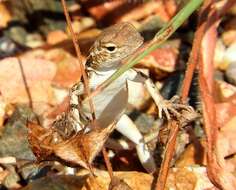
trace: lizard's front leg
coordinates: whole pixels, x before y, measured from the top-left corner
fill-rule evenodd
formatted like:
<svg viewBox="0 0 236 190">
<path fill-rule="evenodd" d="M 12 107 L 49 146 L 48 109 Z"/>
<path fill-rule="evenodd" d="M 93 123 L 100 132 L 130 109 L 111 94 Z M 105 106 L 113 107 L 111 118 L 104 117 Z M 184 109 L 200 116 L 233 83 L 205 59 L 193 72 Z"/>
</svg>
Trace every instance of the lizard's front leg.
<svg viewBox="0 0 236 190">
<path fill-rule="evenodd" d="M 184 117 L 185 120 L 188 121 L 188 119 L 192 121 L 193 117 L 189 118 L 185 118 L 185 117 L 182 111 L 183 110 L 188 111 L 186 112 L 191 113 L 196 116 L 194 109 L 191 106 L 183 104 L 180 100 L 179 96 L 176 95 L 174 96 L 169 100 L 164 99 L 160 93 L 160 92 L 152 81 L 152 80 L 142 73 L 137 71 L 137 77 L 133 80 L 134 82 L 143 83 L 147 90 L 151 96 L 155 103 L 158 108 L 158 114 L 159 118 L 162 118 L 163 113 L 163 111 L 168 121 L 171 117 L 170 113 L 172 113 L 175 117 L 179 119 Z"/>
<path fill-rule="evenodd" d="M 187 105 L 184 104 L 180 102 L 180 97 L 176 95 L 171 98 L 170 100 L 166 100 L 164 99 L 155 85 L 152 81 L 151 79 L 147 79 L 146 81 L 145 79 L 145 86 L 148 91 L 153 99 L 158 108 L 158 114 L 161 119 L 162 117 L 162 112 L 164 112 L 167 118 L 167 120 L 170 120 L 170 111 L 175 117 L 179 118 L 183 115 L 181 115 L 181 110 L 185 110 L 190 113 L 194 113 L 194 109 L 191 106 Z M 184 118 L 187 119 L 189 118 Z"/>
<path fill-rule="evenodd" d="M 133 121 L 125 114 L 121 116 L 121 117 L 117 123 L 116 126 L 116 130 L 118 131 L 125 136 L 134 143 L 135 143 L 138 156 L 141 163 L 146 170 L 151 173 L 155 171 L 156 169 L 155 161 L 154 160 L 151 153 L 148 148 L 141 133 L 140 132 L 137 128 Z"/>
</svg>

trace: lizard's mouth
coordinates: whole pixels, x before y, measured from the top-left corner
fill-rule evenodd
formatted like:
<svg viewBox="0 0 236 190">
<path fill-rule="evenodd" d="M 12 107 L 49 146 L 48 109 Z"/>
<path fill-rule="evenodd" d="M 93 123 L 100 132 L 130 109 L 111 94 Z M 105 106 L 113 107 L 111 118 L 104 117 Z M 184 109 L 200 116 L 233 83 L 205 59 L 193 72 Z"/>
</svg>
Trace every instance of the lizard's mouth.
<svg viewBox="0 0 236 190">
<path fill-rule="evenodd" d="M 117 62 L 116 60 L 115 60 L 111 62 L 112 61 L 98 60 L 100 58 L 95 56 L 89 55 L 86 61 L 86 67 L 89 67 L 93 69 L 94 70 L 102 71 L 106 71 L 118 69 L 120 65 L 118 60 Z"/>
</svg>

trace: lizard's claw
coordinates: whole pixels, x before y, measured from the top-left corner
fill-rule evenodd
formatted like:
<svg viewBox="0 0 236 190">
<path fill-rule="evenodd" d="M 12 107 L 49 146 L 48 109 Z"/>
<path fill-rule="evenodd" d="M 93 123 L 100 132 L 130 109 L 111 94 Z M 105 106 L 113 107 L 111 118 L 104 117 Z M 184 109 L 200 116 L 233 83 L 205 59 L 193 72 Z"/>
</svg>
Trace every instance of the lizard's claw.
<svg viewBox="0 0 236 190">
<path fill-rule="evenodd" d="M 169 120 L 171 119 L 171 114 L 175 116 L 176 118 L 185 117 L 183 113 L 182 115 L 182 111 L 184 110 L 188 112 L 195 112 L 193 108 L 190 106 L 180 102 L 180 97 L 176 95 L 177 96 L 173 96 L 170 100 L 166 100 L 160 101 L 162 102 L 158 104 L 158 114 L 161 119 L 162 117 L 163 112 L 164 113 L 168 121 Z"/>
</svg>

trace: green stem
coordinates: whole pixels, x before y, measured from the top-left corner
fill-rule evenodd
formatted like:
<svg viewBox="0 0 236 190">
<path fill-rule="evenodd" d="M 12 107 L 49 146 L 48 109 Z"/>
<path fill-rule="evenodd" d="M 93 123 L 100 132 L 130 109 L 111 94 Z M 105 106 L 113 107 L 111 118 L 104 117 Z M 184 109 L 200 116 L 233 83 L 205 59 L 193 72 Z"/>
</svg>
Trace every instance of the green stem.
<svg viewBox="0 0 236 190">
<path fill-rule="evenodd" d="M 126 64 L 125 64 L 121 67 L 109 78 L 101 84 L 98 88 L 102 90 L 105 88 L 115 80 L 126 71 L 135 65 L 147 55 L 158 48 L 164 42 L 177 30 L 190 15 L 200 6 L 203 1 L 204 0 L 191 0 L 190 2 L 186 4 L 184 8 L 175 15 L 167 25 L 162 28 L 155 36 L 155 37 L 152 42 L 148 45 L 147 49 L 144 50 L 139 53 L 141 54 L 136 55 L 128 60 Z"/>
</svg>

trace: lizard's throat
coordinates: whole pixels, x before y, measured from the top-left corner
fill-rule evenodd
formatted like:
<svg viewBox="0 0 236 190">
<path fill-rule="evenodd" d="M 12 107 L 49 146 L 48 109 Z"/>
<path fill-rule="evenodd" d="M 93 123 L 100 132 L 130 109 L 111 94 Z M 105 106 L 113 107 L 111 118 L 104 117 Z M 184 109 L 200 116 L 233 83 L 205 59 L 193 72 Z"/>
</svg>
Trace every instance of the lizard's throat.
<svg viewBox="0 0 236 190">
<path fill-rule="evenodd" d="M 100 70 L 94 69 L 91 67 L 87 67 L 87 69 L 85 69 L 89 72 L 87 73 L 96 73 L 98 75 L 102 75 L 106 76 L 111 75 L 117 71 L 117 69 L 104 70 Z"/>
</svg>

